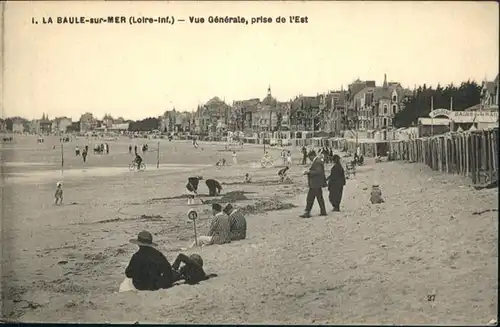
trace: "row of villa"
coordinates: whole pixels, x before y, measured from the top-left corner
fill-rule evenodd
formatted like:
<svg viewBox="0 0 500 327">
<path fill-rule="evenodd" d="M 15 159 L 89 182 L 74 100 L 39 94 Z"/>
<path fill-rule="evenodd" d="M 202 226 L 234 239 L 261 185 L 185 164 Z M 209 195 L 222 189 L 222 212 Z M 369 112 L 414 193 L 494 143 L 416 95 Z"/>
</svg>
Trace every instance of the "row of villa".
<svg viewBox="0 0 500 327">
<path fill-rule="evenodd" d="M 332 136 L 352 137 L 354 127 L 358 132 L 368 134 L 373 131 L 392 130 L 394 117 L 399 111 L 403 110 L 405 101 L 413 95 L 414 91 L 404 87 L 398 82 L 389 82 L 385 74 L 383 82 L 379 87 L 374 80 L 366 81 L 356 80 L 345 89 L 309 96 L 299 95 L 287 101 L 279 101 L 272 95 L 271 86 L 267 88 L 267 93 L 263 99 L 256 98 L 234 101 L 230 105 L 216 96 L 191 112 L 173 110 L 168 110 L 156 119 L 150 129 L 166 133 L 177 132 L 187 132 L 205 134 L 229 131 L 241 131 L 248 135 L 261 132 L 282 131 L 321 131 Z M 74 122 L 69 117 L 59 117 L 51 120 L 45 113 L 40 119 L 29 122 L 14 119 L 12 129 L 14 133 L 55 134 L 76 132 L 80 133 L 103 132 L 112 132 L 123 133 L 129 130 L 131 122 L 120 117 L 116 119 L 107 114 L 102 119 L 98 119 L 90 112 L 82 114 L 78 121 Z M 473 111 L 482 110 L 498 112 L 499 86 L 499 76 L 493 82 L 485 81 L 483 85 L 481 103 L 469 109 Z M 436 118 L 432 123 L 438 125 L 447 123 Z M 428 119 L 419 120 L 423 125 L 428 124 Z M 5 124 L 2 120 L 0 127 L 5 129 Z"/>
</svg>

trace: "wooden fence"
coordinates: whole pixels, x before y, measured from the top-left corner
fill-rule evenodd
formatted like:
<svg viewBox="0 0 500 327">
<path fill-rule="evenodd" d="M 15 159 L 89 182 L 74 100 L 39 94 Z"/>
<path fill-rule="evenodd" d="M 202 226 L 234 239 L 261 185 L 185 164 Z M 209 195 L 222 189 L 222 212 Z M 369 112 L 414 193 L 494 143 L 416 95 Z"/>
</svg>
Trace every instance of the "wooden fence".
<svg viewBox="0 0 500 327">
<path fill-rule="evenodd" d="M 482 130 L 450 133 L 424 138 L 415 139 L 404 141 L 393 141 L 389 143 L 390 152 L 395 160 L 403 160 L 411 162 L 419 162 L 424 163 L 434 170 L 442 172 L 458 174 L 472 178 L 473 183 L 478 184 L 488 183 L 497 179 L 498 173 L 498 138 L 499 136 L 498 127 L 490 130 Z"/>
</svg>

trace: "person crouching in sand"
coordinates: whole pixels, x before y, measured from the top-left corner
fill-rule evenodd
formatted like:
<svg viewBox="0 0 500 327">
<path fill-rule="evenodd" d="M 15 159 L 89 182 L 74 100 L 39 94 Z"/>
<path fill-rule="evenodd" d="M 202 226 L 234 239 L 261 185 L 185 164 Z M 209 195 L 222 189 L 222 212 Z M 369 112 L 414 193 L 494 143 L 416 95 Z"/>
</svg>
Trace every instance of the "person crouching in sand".
<svg viewBox="0 0 500 327">
<path fill-rule="evenodd" d="M 188 180 L 188 184 L 187 182 L 186 187 L 188 198 L 188 205 L 196 204 L 195 203 L 195 195 L 197 195 L 197 191 L 199 183 L 199 181 L 203 179 L 203 177 L 201 176 L 197 176 L 193 177 L 189 177 Z"/>
<path fill-rule="evenodd" d="M 251 183 L 251 178 L 249 174 L 247 172 L 245 175 L 245 183 Z"/>
<path fill-rule="evenodd" d="M 209 196 L 215 196 L 219 195 L 222 189 L 222 187 L 220 183 L 216 180 L 212 179 L 207 179 L 205 183 L 209 190 Z"/>
<path fill-rule="evenodd" d="M 212 204 L 213 217 L 211 222 L 209 230 L 207 235 L 198 236 L 197 240 L 198 246 L 205 246 L 215 244 L 222 244 L 231 242 L 230 233 L 230 227 L 229 218 L 222 212 L 222 208 L 220 204 L 216 203 Z M 190 248 L 196 247 L 196 240 L 191 244 Z"/>
<path fill-rule="evenodd" d="M 378 204 L 383 203 L 385 202 L 383 198 L 382 197 L 382 192 L 379 186 L 379 185 L 373 185 L 372 188 L 370 196 L 370 202 L 373 204 Z"/>
<path fill-rule="evenodd" d="M 63 195 L 62 182 L 58 182 L 56 185 L 55 198 L 55 205 L 59 205 L 62 204 L 63 200 Z"/>
</svg>

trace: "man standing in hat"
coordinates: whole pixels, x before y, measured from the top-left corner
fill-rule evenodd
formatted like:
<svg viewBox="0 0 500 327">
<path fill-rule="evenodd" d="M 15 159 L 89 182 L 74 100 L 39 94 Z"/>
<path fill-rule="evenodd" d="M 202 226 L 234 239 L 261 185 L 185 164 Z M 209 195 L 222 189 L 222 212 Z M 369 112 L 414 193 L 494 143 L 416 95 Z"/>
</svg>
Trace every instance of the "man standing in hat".
<svg viewBox="0 0 500 327">
<path fill-rule="evenodd" d="M 222 244 L 231 242 L 230 233 L 230 227 L 229 218 L 222 212 L 222 208 L 219 203 L 212 204 L 212 209 L 214 216 L 211 222 L 208 234 L 205 236 L 198 236 L 198 245 L 201 246 L 216 244 Z M 191 248 L 196 246 L 196 241 L 189 247 Z"/>
<path fill-rule="evenodd" d="M 246 220 L 243 214 L 238 209 L 234 209 L 231 204 L 227 204 L 223 211 L 229 217 L 231 240 L 241 240 L 246 238 L 246 234 L 247 226 Z"/>
<path fill-rule="evenodd" d="M 171 287 L 174 281 L 172 267 L 164 255 L 154 247 L 157 245 L 153 242 L 152 234 L 146 231 L 142 231 L 138 235 L 137 239 L 131 239 L 130 243 L 139 245 L 139 250 L 133 255 L 125 272 L 126 276 L 131 279 L 134 287 L 138 290 L 147 290 L 152 291 Z"/>
<path fill-rule="evenodd" d="M 320 207 L 320 216 L 327 216 L 324 200 L 322 193 L 322 188 L 327 186 L 325 174 L 324 169 L 324 165 L 320 157 L 316 156 L 314 149 L 308 155 L 312 163 L 309 170 L 303 173 L 308 176 L 308 182 L 309 190 L 307 195 L 305 212 L 299 217 L 305 218 L 309 218 L 311 217 L 310 213 L 315 200 L 316 198 Z"/>
</svg>

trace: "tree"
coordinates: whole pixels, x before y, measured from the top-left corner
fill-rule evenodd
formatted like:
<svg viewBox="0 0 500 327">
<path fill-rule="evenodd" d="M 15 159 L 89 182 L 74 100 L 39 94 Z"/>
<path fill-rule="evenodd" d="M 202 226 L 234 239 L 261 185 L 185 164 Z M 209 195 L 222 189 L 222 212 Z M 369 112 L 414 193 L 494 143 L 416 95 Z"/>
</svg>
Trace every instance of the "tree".
<svg viewBox="0 0 500 327">
<path fill-rule="evenodd" d="M 8 131 L 12 132 L 13 130 L 13 120 L 11 118 L 7 118 L 5 121 L 7 131 Z"/>
<path fill-rule="evenodd" d="M 481 86 L 474 81 L 469 81 L 461 83 L 458 88 L 451 84 L 443 88 L 438 84 L 437 89 L 429 88 L 425 84 L 417 89 L 413 97 L 406 102 L 404 109 L 397 113 L 394 118 L 394 125 L 397 127 L 408 127 L 417 123 L 419 117 L 427 117 L 431 108 L 431 99 L 433 100 L 433 109 L 444 108 L 450 108 L 451 97 L 453 100 L 453 111 L 462 111 L 475 105 L 480 103 L 480 98 Z"/>
</svg>

